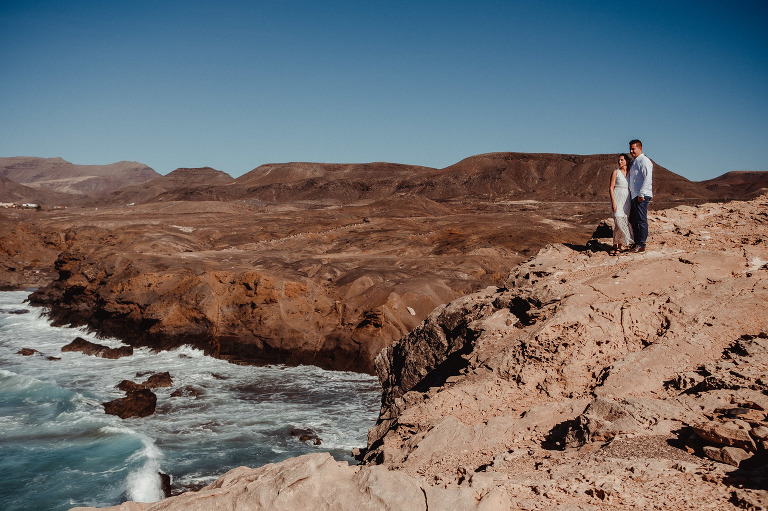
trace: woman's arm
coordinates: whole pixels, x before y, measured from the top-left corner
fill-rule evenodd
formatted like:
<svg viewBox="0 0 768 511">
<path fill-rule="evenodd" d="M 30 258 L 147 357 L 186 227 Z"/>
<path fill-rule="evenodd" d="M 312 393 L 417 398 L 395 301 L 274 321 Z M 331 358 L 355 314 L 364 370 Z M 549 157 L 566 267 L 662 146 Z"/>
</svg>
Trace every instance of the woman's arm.
<svg viewBox="0 0 768 511">
<path fill-rule="evenodd" d="M 614 191 L 618 169 L 617 169 L 612 172 L 609 188 L 609 192 L 611 200 L 613 212 L 617 212 L 617 205 L 615 200 Z"/>
</svg>

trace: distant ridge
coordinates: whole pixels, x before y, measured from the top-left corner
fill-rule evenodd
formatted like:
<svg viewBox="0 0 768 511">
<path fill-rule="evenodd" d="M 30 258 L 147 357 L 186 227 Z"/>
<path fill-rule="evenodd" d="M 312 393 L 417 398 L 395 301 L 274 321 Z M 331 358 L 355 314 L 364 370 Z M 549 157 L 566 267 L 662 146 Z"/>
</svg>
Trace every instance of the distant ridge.
<svg viewBox="0 0 768 511">
<path fill-rule="evenodd" d="M 353 204 L 358 201 L 377 201 L 399 194 L 414 194 L 433 201 L 458 201 L 469 198 L 493 201 L 516 200 L 559 201 L 605 201 L 611 173 L 616 166 L 616 154 L 576 155 L 549 153 L 494 152 L 471 156 L 443 169 L 383 162 L 361 163 L 334 163 L 296 162 L 264 164 L 235 179 L 224 172 L 209 167 L 176 169 L 164 177 L 142 163 L 120 162 L 108 165 L 74 165 L 60 158 L 40 158 L 26 157 L 0 158 L 0 176 L 26 187 L 8 191 L 10 185 L 4 184 L 1 200 L 39 200 L 47 203 L 91 205 L 118 205 L 164 201 L 254 201 L 264 203 L 282 203 L 299 201 L 320 206 Z M 654 198 L 665 201 L 750 199 L 768 190 L 768 172 L 730 172 L 714 179 L 700 182 L 691 181 L 654 162 Z M 60 195 L 45 197 L 30 190 L 55 192 Z"/>
<path fill-rule="evenodd" d="M 202 168 L 179 168 L 164 176 L 160 176 L 143 183 L 127 186 L 102 198 L 99 202 L 106 204 L 126 204 L 147 202 L 148 198 L 157 201 L 163 200 L 163 196 L 169 192 L 174 192 L 174 197 L 168 200 L 186 200 L 178 197 L 195 196 L 195 190 L 226 185 L 233 183 L 235 179 L 224 172 L 208 167 Z M 197 199 L 185 199 L 188 200 L 203 200 L 196 195 Z"/>
<path fill-rule="evenodd" d="M 59 158 L 13 157 L 0 159 L 0 175 L 17 183 L 35 189 L 81 196 L 95 197 L 113 192 L 123 187 L 148 181 L 161 175 L 142 163 L 124 161 L 107 165 L 76 165 Z"/>
<path fill-rule="evenodd" d="M 719 197 L 729 198 L 752 199 L 768 192 L 768 172 L 752 171 L 732 171 L 715 178 L 701 182 L 706 188 Z"/>
</svg>

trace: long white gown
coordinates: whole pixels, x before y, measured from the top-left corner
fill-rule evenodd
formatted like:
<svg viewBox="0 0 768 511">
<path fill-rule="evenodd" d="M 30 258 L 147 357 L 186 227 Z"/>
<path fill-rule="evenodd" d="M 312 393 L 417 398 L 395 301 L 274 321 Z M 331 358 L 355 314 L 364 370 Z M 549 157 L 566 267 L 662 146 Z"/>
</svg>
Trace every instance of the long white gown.
<svg viewBox="0 0 768 511">
<path fill-rule="evenodd" d="M 623 175 L 621 171 L 617 171 L 614 187 L 614 199 L 617 205 L 617 211 L 613 212 L 614 227 L 613 230 L 613 242 L 614 246 L 621 245 L 625 248 L 634 243 L 632 228 L 629 223 L 628 218 L 631 208 L 631 202 L 627 177 Z"/>
</svg>

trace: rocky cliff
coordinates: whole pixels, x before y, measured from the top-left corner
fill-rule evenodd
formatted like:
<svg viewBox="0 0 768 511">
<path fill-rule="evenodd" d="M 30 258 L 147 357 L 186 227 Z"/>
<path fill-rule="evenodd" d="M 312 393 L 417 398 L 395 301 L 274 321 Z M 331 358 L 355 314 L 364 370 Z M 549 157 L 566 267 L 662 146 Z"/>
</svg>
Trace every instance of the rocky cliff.
<svg viewBox="0 0 768 511">
<path fill-rule="evenodd" d="M 118 337 L 134 345 L 146 345 L 160 349 L 187 344 L 198 346 L 214 356 L 251 363 L 276 362 L 313 364 L 328 368 L 373 372 L 373 360 L 381 349 L 417 326 L 434 307 L 491 284 L 501 284 L 513 266 L 544 245 L 555 240 L 575 242 L 588 237 L 605 204 L 441 203 L 406 193 L 381 200 L 342 207 L 294 203 L 268 206 L 216 201 L 182 201 L 107 208 L 73 208 L 63 211 L 0 211 L 0 247 L 0 286 L 6 278 L 9 286 L 37 275 L 32 268 L 55 270 L 56 276 L 31 296 L 32 303 L 48 308 L 54 323 L 86 325 L 104 335 Z"/>
<path fill-rule="evenodd" d="M 414 331 L 380 353 L 375 363 L 383 388 L 381 413 L 358 466 L 348 466 L 320 453 L 254 469 L 235 468 L 209 487 L 155 503 L 125 503 L 114 510 L 267 509 L 672 509 L 765 509 L 768 505 L 768 379 L 768 195 L 750 201 L 679 208 L 651 213 L 649 246 L 645 254 L 610 257 L 604 249 L 608 240 L 593 239 L 584 246 L 551 245 L 512 270 L 505 284 L 470 294 L 434 310 Z"/>
</svg>

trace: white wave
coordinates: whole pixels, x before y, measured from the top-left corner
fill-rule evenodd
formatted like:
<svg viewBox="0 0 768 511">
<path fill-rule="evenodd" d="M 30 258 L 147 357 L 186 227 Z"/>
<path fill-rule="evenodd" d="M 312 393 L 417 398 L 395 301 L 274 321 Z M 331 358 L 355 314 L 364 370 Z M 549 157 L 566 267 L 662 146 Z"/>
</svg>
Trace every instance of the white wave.
<svg viewBox="0 0 768 511">
<path fill-rule="evenodd" d="M 126 480 L 127 494 L 130 500 L 137 502 L 154 502 L 164 498 L 160 476 L 160 462 L 163 457 L 162 451 L 156 446 L 154 441 L 148 437 L 141 435 L 144 446 L 141 450 L 136 452 L 128 461 L 134 461 L 139 458 L 145 458 L 144 464 L 139 468 L 129 473 Z"/>
<path fill-rule="evenodd" d="M 170 352 L 178 355 L 179 356 L 185 356 L 191 358 L 204 358 L 205 356 L 203 350 L 198 349 L 190 346 L 185 345 L 175 349 Z"/>
<path fill-rule="evenodd" d="M 129 428 L 124 426 L 119 426 L 110 425 L 102 427 L 98 431 L 107 435 L 118 434 L 122 434 L 137 435 L 138 433 L 133 430 Z"/>
</svg>

